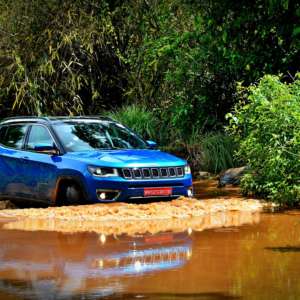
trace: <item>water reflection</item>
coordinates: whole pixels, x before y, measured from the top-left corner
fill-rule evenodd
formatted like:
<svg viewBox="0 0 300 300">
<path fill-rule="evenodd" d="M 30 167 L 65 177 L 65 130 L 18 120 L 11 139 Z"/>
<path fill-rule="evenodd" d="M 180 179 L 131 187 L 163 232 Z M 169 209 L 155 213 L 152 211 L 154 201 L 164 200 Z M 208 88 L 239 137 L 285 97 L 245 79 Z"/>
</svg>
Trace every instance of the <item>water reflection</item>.
<svg viewBox="0 0 300 300">
<path fill-rule="evenodd" d="M 119 292 L 125 289 L 127 278 L 181 267 L 188 261 L 192 254 L 191 240 L 188 233 L 163 233 L 156 235 L 151 235 L 132 237 L 125 236 L 117 237 L 109 236 L 99 235 L 94 233 L 67 234 L 56 232 L 24 232 L 15 230 L 9 231 L 1 230 L 0 235 L 1 246 L 0 251 L 0 289 L 10 294 L 25 295 L 45 300 L 45 293 L 56 298 L 77 295 L 83 292 L 89 294 L 106 295 Z"/>
<path fill-rule="evenodd" d="M 190 264 L 194 256 L 193 233 L 213 228 L 217 230 L 221 228 L 226 229 L 229 233 L 235 225 L 258 223 L 260 214 L 247 212 L 224 212 L 197 218 L 148 221 L 91 223 L 81 227 L 80 224 L 29 219 L 11 221 L 0 226 L 0 299 L 4 292 L 5 300 L 9 294 L 18 298 L 41 299 L 74 298 L 84 294 L 84 299 L 104 297 L 111 299 L 117 295 L 122 295 L 132 299 L 137 297 L 129 292 L 136 291 L 135 283 L 139 287 L 146 290 L 148 299 L 159 299 L 158 295 L 167 299 L 175 297 L 170 291 L 186 285 L 187 290 L 190 284 L 195 284 L 193 280 L 188 284 L 184 283 L 192 273 L 184 271 L 192 268 L 195 264 Z M 211 293 L 207 292 L 193 295 L 192 299 L 202 299 L 209 296 L 218 299 L 231 298 L 225 293 Z M 168 286 L 166 294 L 155 293 L 160 286 Z M 196 246 L 196 252 L 208 245 Z M 205 266 L 200 264 L 198 272 Z M 176 298 L 182 298 L 178 292 Z"/>
<path fill-rule="evenodd" d="M 17 220 L 1 224 L 0 231 L 0 299 L 139 299 L 284 299 L 299 299 L 300 295 L 299 265 L 300 229 L 299 212 L 259 215 L 252 212 L 225 212 L 195 218 L 152 221 L 112 222 L 98 224 L 94 222 L 81 224 L 58 222 L 34 222 Z"/>
</svg>

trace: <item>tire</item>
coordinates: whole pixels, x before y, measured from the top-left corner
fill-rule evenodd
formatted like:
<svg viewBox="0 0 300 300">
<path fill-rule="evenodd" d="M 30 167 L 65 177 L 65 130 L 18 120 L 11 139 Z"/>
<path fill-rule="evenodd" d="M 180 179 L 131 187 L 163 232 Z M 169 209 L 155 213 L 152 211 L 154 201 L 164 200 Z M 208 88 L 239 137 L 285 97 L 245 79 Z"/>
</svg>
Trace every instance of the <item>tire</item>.
<svg viewBox="0 0 300 300">
<path fill-rule="evenodd" d="M 69 183 L 64 183 L 61 188 L 59 195 L 59 198 L 57 203 L 59 206 L 64 205 L 77 205 L 83 203 L 83 194 L 80 188 L 76 183 L 68 182 Z"/>
</svg>

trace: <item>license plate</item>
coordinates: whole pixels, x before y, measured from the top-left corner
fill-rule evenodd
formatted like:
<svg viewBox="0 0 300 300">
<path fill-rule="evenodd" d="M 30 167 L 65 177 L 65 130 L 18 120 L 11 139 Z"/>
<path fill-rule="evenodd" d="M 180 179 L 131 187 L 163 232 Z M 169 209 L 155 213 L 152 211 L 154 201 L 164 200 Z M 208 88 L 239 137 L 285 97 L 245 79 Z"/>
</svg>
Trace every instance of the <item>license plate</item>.
<svg viewBox="0 0 300 300">
<path fill-rule="evenodd" d="M 144 188 L 144 197 L 155 196 L 168 196 L 172 195 L 172 188 L 168 187 L 162 187 L 158 188 Z"/>
</svg>

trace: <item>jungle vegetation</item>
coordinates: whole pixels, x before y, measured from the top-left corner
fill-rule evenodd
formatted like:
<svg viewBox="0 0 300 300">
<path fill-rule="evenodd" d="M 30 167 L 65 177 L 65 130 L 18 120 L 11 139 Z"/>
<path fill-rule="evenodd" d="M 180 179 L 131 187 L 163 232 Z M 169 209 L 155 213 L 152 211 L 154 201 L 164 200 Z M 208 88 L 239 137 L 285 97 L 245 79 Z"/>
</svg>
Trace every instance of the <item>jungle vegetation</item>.
<svg viewBox="0 0 300 300">
<path fill-rule="evenodd" d="M 249 163 L 255 154 L 250 151 L 255 144 L 245 147 L 248 131 L 265 128 L 263 123 L 259 127 L 243 124 L 247 130 L 247 135 L 242 129 L 232 130 L 232 122 L 227 135 L 223 127 L 228 125 L 226 115 L 237 120 L 247 113 L 254 124 L 258 116 L 255 108 L 244 111 L 243 105 L 251 104 L 257 93 L 265 96 L 270 93 L 266 80 L 297 86 L 296 74 L 300 67 L 300 2 L 295 0 L 258 0 L 254 1 L 214 0 L 193 1 L 189 0 L 47 0 L 20 0 L 10 1 L 0 0 L 0 118 L 15 115 L 55 115 L 108 114 L 132 127 L 146 138 L 157 140 L 162 147 L 191 159 L 194 168 L 217 172 L 236 164 Z M 249 179 L 245 190 L 259 191 Z M 263 194 L 275 196 L 272 190 L 263 188 Z M 299 96 L 296 92 L 294 107 L 299 107 Z M 263 79 L 266 74 L 281 76 Z M 276 99 L 284 98 L 287 92 L 282 95 L 276 94 Z M 279 105 L 278 109 L 285 110 L 285 105 Z M 266 108 L 255 104 L 263 110 Z M 259 91 L 254 93 L 256 87 Z"/>
</svg>

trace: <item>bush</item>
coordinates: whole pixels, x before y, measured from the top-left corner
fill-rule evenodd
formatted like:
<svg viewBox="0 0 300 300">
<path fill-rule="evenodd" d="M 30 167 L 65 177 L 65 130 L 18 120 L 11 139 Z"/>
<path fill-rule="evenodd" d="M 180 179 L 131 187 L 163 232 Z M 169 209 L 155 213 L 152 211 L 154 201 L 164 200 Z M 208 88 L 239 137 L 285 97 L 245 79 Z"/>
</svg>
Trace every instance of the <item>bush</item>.
<svg viewBox="0 0 300 300">
<path fill-rule="evenodd" d="M 228 129 L 240 144 L 238 156 L 246 161 L 252 171 L 242 179 L 242 185 L 243 191 L 247 194 L 252 193 L 281 203 L 294 204 L 300 200 L 300 114 L 300 74 L 297 74 L 295 82 L 288 84 L 282 83 L 279 77 L 267 75 L 262 78 L 258 84 L 247 89 L 248 96 L 246 101 L 242 100 L 235 108 L 234 112 L 229 115 L 230 124 Z"/>
</svg>

